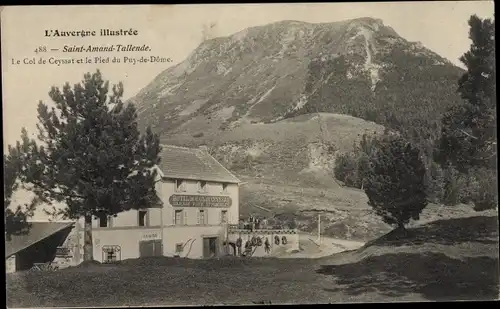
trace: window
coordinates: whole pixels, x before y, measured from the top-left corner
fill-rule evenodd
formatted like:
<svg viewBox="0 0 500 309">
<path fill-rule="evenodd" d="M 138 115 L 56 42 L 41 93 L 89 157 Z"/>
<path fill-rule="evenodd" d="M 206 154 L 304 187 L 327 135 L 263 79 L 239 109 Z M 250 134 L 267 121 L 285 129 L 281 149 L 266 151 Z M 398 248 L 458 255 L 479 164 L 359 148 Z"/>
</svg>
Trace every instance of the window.
<svg viewBox="0 0 500 309">
<path fill-rule="evenodd" d="M 198 188 L 199 192 L 204 193 L 208 192 L 207 191 L 207 185 L 206 181 L 199 181 L 198 184 Z"/>
<path fill-rule="evenodd" d="M 120 260 L 120 252 L 121 254 L 120 246 L 112 245 L 106 245 L 102 247 L 103 259 L 103 263 L 112 263 L 116 262 Z"/>
<path fill-rule="evenodd" d="M 183 218 L 183 211 L 181 210 L 175 210 L 175 225 L 181 225 L 183 221 L 182 222 Z"/>
<path fill-rule="evenodd" d="M 183 243 L 177 243 L 175 248 L 175 252 L 177 253 L 181 253 L 183 251 L 183 247 L 184 247 Z"/>
<path fill-rule="evenodd" d="M 139 210 L 138 213 L 138 225 L 141 226 L 147 226 L 146 217 L 147 219 L 147 210 Z"/>
<path fill-rule="evenodd" d="M 221 223 L 227 223 L 227 210 L 222 210 L 221 213 Z"/>
<path fill-rule="evenodd" d="M 99 222 L 99 227 L 106 227 L 110 226 L 108 224 L 108 216 L 104 213 L 100 213 L 98 214 Z"/>
<path fill-rule="evenodd" d="M 227 183 L 223 183 L 222 186 L 222 191 L 223 193 L 227 193 L 228 184 Z"/>
<path fill-rule="evenodd" d="M 202 224 L 203 225 L 207 224 L 208 220 L 206 211 L 204 210 L 199 210 L 198 215 L 198 224 Z"/>
<path fill-rule="evenodd" d="M 181 192 L 185 191 L 185 181 L 180 179 L 177 179 L 175 185 L 175 191 L 177 192 Z"/>
</svg>

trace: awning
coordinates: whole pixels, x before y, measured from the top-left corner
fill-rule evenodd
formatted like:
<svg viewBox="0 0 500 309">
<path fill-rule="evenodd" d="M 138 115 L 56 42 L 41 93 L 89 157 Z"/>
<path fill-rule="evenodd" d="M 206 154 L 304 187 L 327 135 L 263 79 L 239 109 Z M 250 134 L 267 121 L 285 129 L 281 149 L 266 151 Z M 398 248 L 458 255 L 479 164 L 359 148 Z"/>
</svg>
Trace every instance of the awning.
<svg viewBox="0 0 500 309">
<path fill-rule="evenodd" d="M 10 241 L 5 240 L 5 259 L 39 242 L 60 231 L 70 227 L 76 223 L 73 222 L 30 222 L 31 226 L 27 234 L 21 235 L 12 235 Z"/>
</svg>

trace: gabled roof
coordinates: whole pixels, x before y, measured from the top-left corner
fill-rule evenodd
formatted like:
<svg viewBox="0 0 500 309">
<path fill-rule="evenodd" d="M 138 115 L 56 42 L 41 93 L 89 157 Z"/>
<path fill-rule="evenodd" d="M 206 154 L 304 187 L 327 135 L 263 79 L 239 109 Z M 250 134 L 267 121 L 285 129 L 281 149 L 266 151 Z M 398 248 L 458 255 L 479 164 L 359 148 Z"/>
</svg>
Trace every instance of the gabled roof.
<svg viewBox="0 0 500 309">
<path fill-rule="evenodd" d="M 204 149 L 194 148 L 190 148 L 168 145 L 162 145 L 161 159 L 159 167 L 164 177 L 168 178 L 197 180 L 221 182 L 234 183 L 240 183 L 240 180 L 230 172 Z"/>
<path fill-rule="evenodd" d="M 19 235 L 12 235 L 10 241 L 5 240 L 5 258 L 17 253 L 31 246 L 36 243 L 41 241 L 50 236 L 64 229 L 74 225 L 74 222 L 30 222 L 31 226 L 27 234 Z"/>
</svg>

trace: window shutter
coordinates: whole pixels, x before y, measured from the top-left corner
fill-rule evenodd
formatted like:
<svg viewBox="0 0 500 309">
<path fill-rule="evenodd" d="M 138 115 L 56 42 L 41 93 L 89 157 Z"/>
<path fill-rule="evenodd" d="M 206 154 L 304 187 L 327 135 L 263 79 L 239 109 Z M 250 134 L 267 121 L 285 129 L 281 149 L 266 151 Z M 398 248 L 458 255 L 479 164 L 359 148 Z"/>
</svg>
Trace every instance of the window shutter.
<svg viewBox="0 0 500 309">
<path fill-rule="evenodd" d="M 184 225 L 187 225 L 187 211 L 185 208 L 183 211 L 183 221 Z"/>
<path fill-rule="evenodd" d="M 202 222 L 200 222 L 200 217 L 201 215 L 199 210 L 197 213 L 197 223 L 198 225 Z"/>
<path fill-rule="evenodd" d="M 220 211 L 220 223 L 223 223 L 223 211 Z"/>
<path fill-rule="evenodd" d="M 175 209 L 172 209 L 172 223 L 174 226 L 176 222 L 175 221 L 176 217 L 175 213 Z"/>
</svg>

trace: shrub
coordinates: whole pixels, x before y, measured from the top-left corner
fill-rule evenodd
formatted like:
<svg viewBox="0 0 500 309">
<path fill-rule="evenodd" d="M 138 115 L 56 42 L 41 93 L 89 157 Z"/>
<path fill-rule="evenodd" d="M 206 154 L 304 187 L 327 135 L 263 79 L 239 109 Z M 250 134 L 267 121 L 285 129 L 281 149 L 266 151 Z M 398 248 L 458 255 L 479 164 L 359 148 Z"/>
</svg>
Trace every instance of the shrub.
<svg viewBox="0 0 500 309">
<path fill-rule="evenodd" d="M 426 170 L 418 149 L 402 138 L 393 136 L 394 137 L 385 137 L 381 142 L 376 145 L 375 149 L 370 157 L 369 163 L 370 167 L 366 174 L 364 189 L 369 199 L 369 204 L 382 219 L 387 223 L 392 225 L 396 225 L 400 228 L 404 229 L 404 225 L 408 223 L 411 219 L 418 220 L 421 212 L 427 205 L 426 180 Z"/>
<path fill-rule="evenodd" d="M 349 187 L 359 188 L 363 188 L 363 180 L 368 169 L 369 165 L 369 157 L 376 145 L 376 140 L 375 136 L 370 136 L 364 133 L 359 143 L 355 143 L 353 151 L 338 155 L 335 162 L 334 173 L 335 177 Z"/>
<path fill-rule="evenodd" d="M 471 187 L 472 192 L 470 198 L 474 205 L 474 210 L 481 211 L 491 209 L 495 209 L 498 205 L 498 198 L 497 175 L 495 171 L 482 168 L 476 171 L 475 178 L 472 182 Z"/>
<path fill-rule="evenodd" d="M 347 186 L 360 188 L 360 182 L 358 176 L 358 169 L 357 158 L 354 153 L 344 153 L 346 154 L 341 154 L 336 158 L 334 170 L 334 174 L 337 179 L 343 182 Z"/>
<path fill-rule="evenodd" d="M 456 205 L 462 202 L 467 202 L 467 192 L 465 191 L 466 187 L 466 176 L 460 173 L 452 167 L 448 167 L 444 170 L 443 185 L 443 189 L 442 204 L 449 206 Z"/>
<path fill-rule="evenodd" d="M 439 203 L 443 200 L 444 192 L 444 172 L 438 164 L 431 160 L 429 160 L 427 168 L 427 193 L 429 201 L 433 203 Z"/>
</svg>

